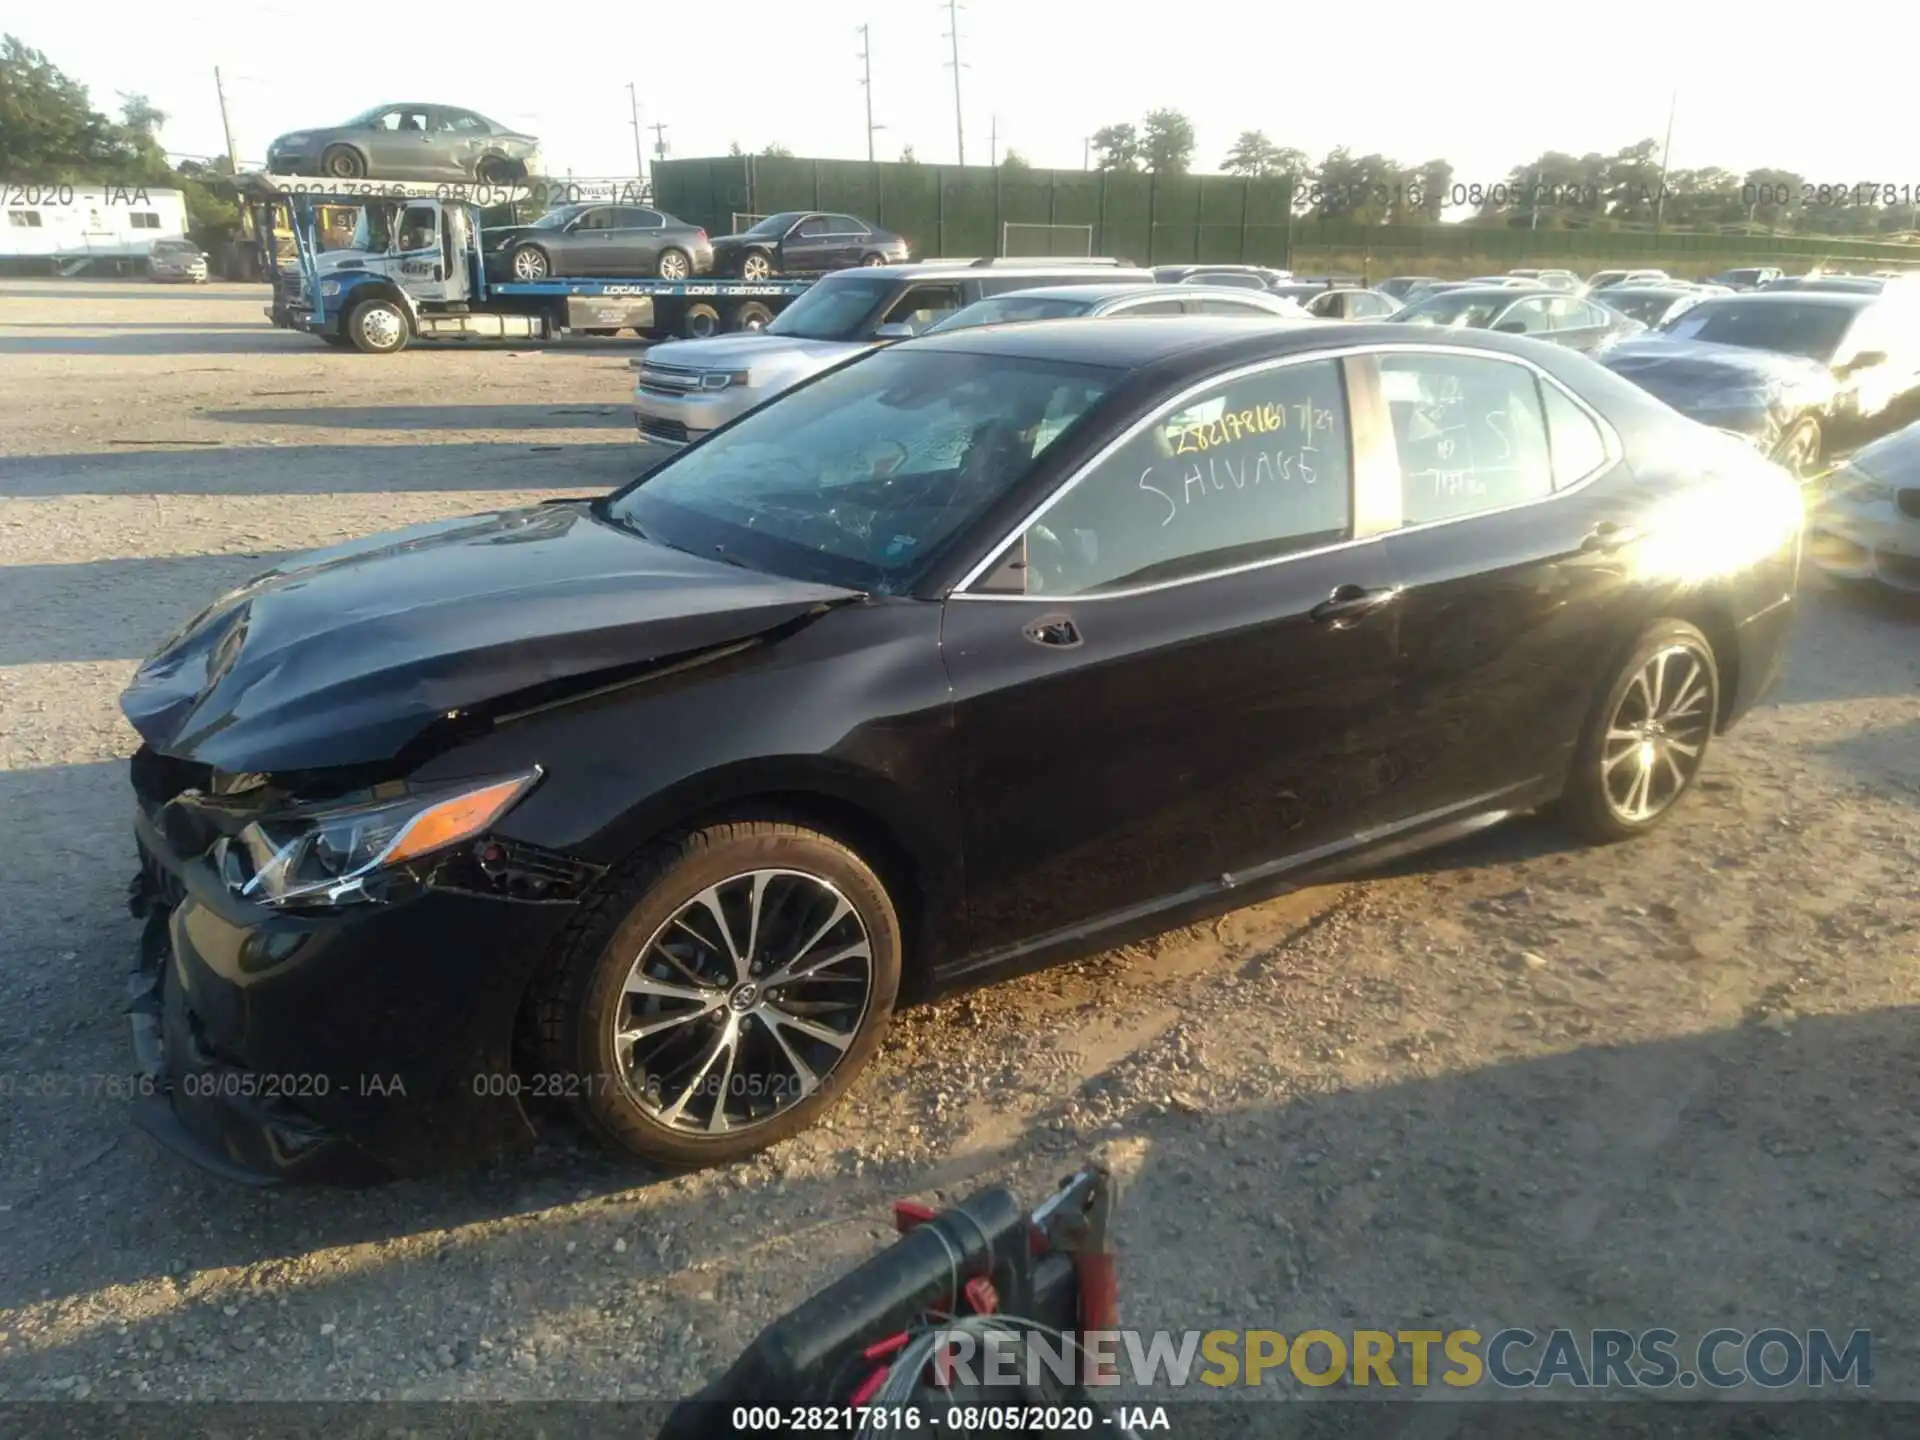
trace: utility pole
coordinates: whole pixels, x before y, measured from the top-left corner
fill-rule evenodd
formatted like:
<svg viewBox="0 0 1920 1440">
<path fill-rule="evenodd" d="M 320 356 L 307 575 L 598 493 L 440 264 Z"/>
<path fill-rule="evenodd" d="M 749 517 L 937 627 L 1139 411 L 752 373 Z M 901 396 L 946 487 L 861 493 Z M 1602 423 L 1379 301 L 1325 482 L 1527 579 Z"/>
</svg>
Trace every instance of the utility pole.
<svg viewBox="0 0 1920 1440">
<path fill-rule="evenodd" d="M 656 160 L 664 160 L 667 156 L 668 147 L 665 138 L 665 132 L 669 127 L 663 123 L 657 122 L 649 127 L 655 133 L 655 144 L 654 151 Z"/>
<path fill-rule="evenodd" d="M 1671 98 L 1660 172 L 1659 191 L 1657 195 L 1654 222 L 1654 234 L 1656 238 L 1660 235 L 1662 223 L 1674 114 L 1677 104 L 1677 87 Z"/>
<path fill-rule="evenodd" d="M 997 167 L 998 163 L 997 154 L 997 115 L 991 117 L 990 128 L 990 166 Z"/>
<path fill-rule="evenodd" d="M 642 128 L 638 117 L 637 90 L 634 82 L 629 82 L 628 87 L 630 95 L 630 123 L 633 129 L 636 161 L 636 179 L 645 179 L 646 167 L 642 139 Z"/>
<path fill-rule="evenodd" d="M 1083 137 L 1083 170 L 1090 170 L 1090 155 L 1091 137 Z"/>
<path fill-rule="evenodd" d="M 220 69 L 217 65 L 214 69 L 217 93 L 225 138 L 230 173 L 238 174 L 239 167 Z"/>
<path fill-rule="evenodd" d="M 864 23 L 857 27 L 862 39 L 862 50 L 859 57 L 863 66 L 863 77 L 861 83 L 865 93 L 867 145 L 869 163 L 875 162 L 875 134 L 878 127 L 874 124 L 871 81 L 869 25 Z"/>
<path fill-rule="evenodd" d="M 1539 215 L 1540 193 L 1540 171 L 1536 168 L 1533 177 L 1533 192 L 1530 224 L 1529 229 L 1537 231 Z"/>
<path fill-rule="evenodd" d="M 953 71 L 953 80 L 958 164 L 965 166 L 964 131 L 962 116 L 960 61 L 957 13 L 960 7 L 957 0 L 946 0 L 950 28 L 948 34 L 951 45 L 951 59 L 949 63 Z"/>
</svg>

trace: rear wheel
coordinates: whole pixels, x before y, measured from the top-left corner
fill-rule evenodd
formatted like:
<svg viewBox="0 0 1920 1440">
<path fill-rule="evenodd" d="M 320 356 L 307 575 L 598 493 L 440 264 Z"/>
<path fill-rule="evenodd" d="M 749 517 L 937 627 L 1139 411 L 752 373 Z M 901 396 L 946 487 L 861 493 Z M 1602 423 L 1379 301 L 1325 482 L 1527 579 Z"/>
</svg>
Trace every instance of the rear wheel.
<svg viewBox="0 0 1920 1440">
<path fill-rule="evenodd" d="M 886 263 L 886 256 L 879 252 L 872 252 L 862 256 L 861 265 L 867 267 L 875 267 Z"/>
<path fill-rule="evenodd" d="M 747 301 L 741 303 L 733 312 L 730 328 L 739 331 L 760 331 L 775 317 L 771 307 L 757 301 Z"/>
<path fill-rule="evenodd" d="M 339 145 L 330 147 L 323 153 L 322 168 L 326 175 L 336 178 L 362 178 L 366 172 L 366 165 L 363 157 L 349 146 Z"/>
<path fill-rule="evenodd" d="M 714 306 L 703 302 L 687 305 L 681 319 L 680 330 L 684 338 L 705 338 L 719 333 L 722 327 L 720 314 Z"/>
<path fill-rule="evenodd" d="M 752 282 L 761 282 L 770 279 L 773 273 L 773 262 L 769 253 L 761 250 L 749 250 L 742 258 L 739 265 L 740 279 Z"/>
<path fill-rule="evenodd" d="M 873 1054 L 890 1020 L 900 979 L 900 933 L 894 905 L 878 876 L 856 853 L 832 838 L 793 824 L 762 821 L 718 825 L 662 842 L 636 859 L 619 889 L 585 914 L 552 981 L 534 1003 L 540 1043 L 565 1072 L 587 1082 L 570 1087 L 587 1122 L 613 1143 L 654 1162 L 683 1167 L 719 1163 L 754 1153 L 807 1127 L 841 1095 Z"/>
<path fill-rule="evenodd" d="M 1591 714 L 1578 747 L 1563 804 L 1564 817 L 1584 838 L 1603 843 L 1627 839 L 1651 829 L 1664 819 L 1697 778 L 1711 740 L 1720 700 L 1717 664 L 1710 644 L 1699 629 L 1679 620 L 1661 620 L 1644 632 Z"/>
<path fill-rule="evenodd" d="M 656 262 L 656 272 L 659 278 L 676 281 L 686 279 L 692 274 L 692 263 L 686 252 L 677 248 L 668 248 L 661 251 Z"/>
<path fill-rule="evenodd" d="M 353 346 L 364 353 L 386 354 L 395 353 L 405 348 L 410 338 L 410 322 L 405 312 L 393 301 L 375 298 L 360 302 L 346 317 L 345 331 Z"/>
</svg>

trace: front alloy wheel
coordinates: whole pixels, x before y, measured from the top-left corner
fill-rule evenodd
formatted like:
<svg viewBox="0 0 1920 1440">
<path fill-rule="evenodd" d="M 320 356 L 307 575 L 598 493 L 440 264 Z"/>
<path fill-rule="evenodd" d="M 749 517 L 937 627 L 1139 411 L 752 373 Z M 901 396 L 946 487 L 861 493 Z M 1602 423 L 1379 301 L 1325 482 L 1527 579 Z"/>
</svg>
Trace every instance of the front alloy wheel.
<svg viewBox="0 0 1920 1440">
<path fill-rule="evenodd" d="M 538 281 L 548 278 L 550 267 L 546 253 L 535 246 L 523 246 L 513 252 L 510 263 L 512 272 L 517 281 Z"/>
<path fill-rule="evenodd" d="M 763 252 L 755 251 L 743 256 L 740 267 L 740 276 L 744 281 L 761 282 L 768 280 L 772 274 L 772 265 L 771 258 Z"/>
<path fill-rule="evenodd" d="M 839 1097 L 873 1053 L 891 1016 L 900 976 L 900 941 L 893 905 L 878 877 L 853 851 L 827 836 L 783 822 L 722 824 L 665 842 L 636 859 L 610 913 L 616 921 L 579 936 L 536 1009 L 543 1046 L 582 1081 L 570 1088 L 587 1120 L 611 1140 L 645 1158 L 676 1166 L 716 1163 L 756 1152 L 804 1128 Z"/>
</svg>

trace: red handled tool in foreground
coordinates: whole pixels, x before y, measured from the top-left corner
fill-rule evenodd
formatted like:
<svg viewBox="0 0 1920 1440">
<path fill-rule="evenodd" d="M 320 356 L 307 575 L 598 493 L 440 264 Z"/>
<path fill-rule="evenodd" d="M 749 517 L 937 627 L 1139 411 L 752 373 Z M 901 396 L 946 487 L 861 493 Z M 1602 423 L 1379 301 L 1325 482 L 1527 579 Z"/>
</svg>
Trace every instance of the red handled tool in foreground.
<svg viewBox="0 0 1920 1440">
<path fill-rule="evenodd" d="M 734 1420 L 745 1407 L 758 1422 L 795 1407 L 947 1407 L 963 1399 L 972 1407 L 1099 1404 L 1092 1391 L 1119 1378 L 1096 1364 L 1081 1339 L 1118 1328 L 1118 1282 L 1112 1229 L 1117 1183 L 1106 1165 L 1090 1162 L 1029 1213 L 1007 1188 L 992 1188 L 942 1212 L 908 1200 L 895 1203 L 893 1217 L 899 1240 L 768 1327 L 727 1372 L 673 1411 L 658 1440 L 703 1440 L 735 1434 Z M 1069 1346 L 1078 1370 L 1071 1378 L 995 1387 L 969 1375 L 954 1345 L 974 1338 L 1021 1341 L 1034 1335 Z M 1102 1430 L 1116 1438 L 1129 1432 L 1112 1420 Z M 786 1433 L 761 1426 L 756 1435 Z"/>
</svg>

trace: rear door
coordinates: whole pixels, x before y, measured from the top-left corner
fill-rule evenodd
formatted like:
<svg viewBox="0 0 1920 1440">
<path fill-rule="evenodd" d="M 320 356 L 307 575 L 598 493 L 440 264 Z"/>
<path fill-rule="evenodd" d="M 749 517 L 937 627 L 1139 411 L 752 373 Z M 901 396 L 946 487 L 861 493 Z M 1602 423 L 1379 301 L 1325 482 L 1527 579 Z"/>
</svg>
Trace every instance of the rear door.
<svg viewBox="0 0 1920 1440">
<path fill-rule="evenodd" d="M 1198 385 L 1145 415 L 1136 430 L 1066 483 L 948 603 L 942 645 L 954 689 L 969 895 L 978 948 L 1005 946 L 1181 896 L 1197 897 L 1346 844 L 1380 812 L 1393 727 L 1392 674 L 1397 619 L 1390 561 L 1368 534 L 1370 505 L 1357 499 L 1341 362 L 1316 357 L 1265 362 Z"/>
<path fill-rule="evenodd" d="M 833 268 L 851 267 L 860 263 L 867 245 L 869 231 L 864 224 L 852 216 L 836 214 L 828 217 L 830 228 L 828 236 L 828 265 Z"/>
<path fill-rule="evenodd" d="M 563 263 L 556 264 L 555 273 L 562 276 L 607 276 L 621 273 L 615 243 L 615 212 L 612 206 L 595 206 L 581 212 L 562 239 Z"/>
<path fill-rule="evenodd" d="M 1559 774 L 1605 667 L 1595 638 L 1618 634 L 1605 613 L 1632 597 L 1609 550 L 1606 525 L 1630 522 L 1606 477 L 1620 464 L 1618 444 L 1604 425 L 1551 379 L 1518 359 L 1481 353 L 1411 349 L 1376 351 L 1365 363 L 1375 368 L 1379 421 L 1398 471 L 1397 508 L 1384 544 L 1402 585 L 1397 678 L 1403 725 L 1393 803 L 1401 819 L 1435 816 L 1451 808 L 1519 792 Z"/>
<path fill-rule="evenodd" d="M 651 274 L 657 258 L 662 227 L 646 223 L 652 212 L 637 207 L 617 206 L 612 209 L 608 241 L 610 273 L 632 276 Z"/>
</svg>

